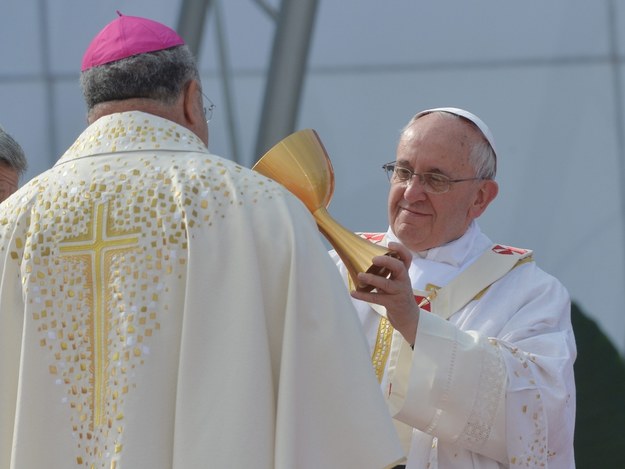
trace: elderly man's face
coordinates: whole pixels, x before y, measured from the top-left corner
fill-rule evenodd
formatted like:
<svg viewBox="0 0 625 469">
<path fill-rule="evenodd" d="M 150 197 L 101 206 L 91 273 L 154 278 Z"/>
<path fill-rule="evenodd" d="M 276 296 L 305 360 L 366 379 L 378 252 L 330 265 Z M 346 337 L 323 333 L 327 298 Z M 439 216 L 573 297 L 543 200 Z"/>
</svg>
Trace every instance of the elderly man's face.
<svg viewBox="0 0 625 469">
<path fill-rule="evenodd" d="M 8 197 L 17 190 L 18 187 L 19 177 L 18 173 L 13 169 L 7 165 L 3 164 L 0 164 L 0 202 L 4 201 Z"/>
<path fill-rule="evenodd" d="M 452 183 L 449 192 L 436 194 L 426 192 L 417 177 L 413 177 L 409 184 L 393 183 L 390 189 L 388 201 L 389 222 L 394 233 L 404 245 L 413 251 L 422 251 L 443 245 L 462 236 L 473 219 L 478 217 L 497 194 L 497 183 L 491 180 L 477 180 Z M 402 136 L 398 145 L 396 159 L 397 164 L 408 168 L 417 173 L 432 172 L 442 174 L 452 179 L 474 178 L 477 172 L 469 162 L 470 143 L 482 138 L 481 134 L 469 123 L 462 120 L 448 120 L 434 113 L 418 118 Z"/>
</svg>

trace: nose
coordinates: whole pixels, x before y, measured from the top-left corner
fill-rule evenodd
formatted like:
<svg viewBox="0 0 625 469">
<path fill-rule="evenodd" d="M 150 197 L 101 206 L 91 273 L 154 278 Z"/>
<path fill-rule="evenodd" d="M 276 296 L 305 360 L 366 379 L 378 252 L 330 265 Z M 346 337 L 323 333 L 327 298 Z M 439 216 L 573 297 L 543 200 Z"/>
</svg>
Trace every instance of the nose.
<svg viewBox="0 0 625 469">
<path fill-rule="evenodd" d="M 419 177 L 415 175 L 407 182 L 404 188 L 404 193 L 403 195 L 404 199 L 411 202 L 425 199 L 427 193 L 424 188 L 424 186 Z"/>
</svg>

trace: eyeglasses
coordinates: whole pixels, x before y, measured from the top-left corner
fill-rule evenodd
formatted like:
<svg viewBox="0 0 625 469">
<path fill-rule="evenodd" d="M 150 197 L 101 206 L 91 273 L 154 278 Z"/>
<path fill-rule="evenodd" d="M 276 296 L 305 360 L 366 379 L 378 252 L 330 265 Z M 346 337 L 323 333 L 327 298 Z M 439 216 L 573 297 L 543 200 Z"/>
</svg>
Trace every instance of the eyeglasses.
<svg viewBox="0 0 625 469">
<path fill-rule="evenodd" d="M 457 179 L 452 179 L 443 174 L 430 172 L 417 173 L 408 167 L 398 166 L 396 162 L 389 162 L 382 166 L 386 173 L 389 180 L 392 184 L 398 184 L 409 185 L 415 176 L 426 192 L 430 193 L 439 194 L 445 193 L 449 191 L 452 183 L 476 180 L 481 180 L 486 179 L 480 177 Z"/>
<path fill-rule="evenodd" d="M 212 117 L 213 113 L 214 110 L 216 106 L 204 93 L 205 92 L 201 92 L 202 95 L 204 100 L 204 105 L 203 110 L 207 124 L 209 123 Z"/>
</svg>

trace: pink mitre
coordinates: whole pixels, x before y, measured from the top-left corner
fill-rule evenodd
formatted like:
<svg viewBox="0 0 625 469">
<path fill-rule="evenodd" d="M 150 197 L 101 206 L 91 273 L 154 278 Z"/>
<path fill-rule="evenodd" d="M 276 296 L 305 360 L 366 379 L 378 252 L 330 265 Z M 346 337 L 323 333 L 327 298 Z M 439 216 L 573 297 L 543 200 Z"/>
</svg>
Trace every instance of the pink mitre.
<svg viewBox="0 0 625 469">
<path fill-rule="evenodd" d="M 140 54 L 162 50 L 185 44 L 184 40 L 172 29 L 158 22 L 144 18 L 132 16 L 124 16 L 117 10 L 118 17 L 107 25 L 97 34 L 88 47 L 83 57 L 81 71 L 85 71 L 91 68 Z"/>
</svg>

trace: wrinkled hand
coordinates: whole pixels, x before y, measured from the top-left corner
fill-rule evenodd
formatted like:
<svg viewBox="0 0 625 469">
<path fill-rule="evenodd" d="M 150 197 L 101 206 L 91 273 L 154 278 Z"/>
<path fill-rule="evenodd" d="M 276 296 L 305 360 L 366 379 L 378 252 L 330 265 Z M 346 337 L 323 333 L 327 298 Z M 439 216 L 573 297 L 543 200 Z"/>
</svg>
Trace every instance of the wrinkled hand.
<svg viewBox="0 0 625 469">
<path fill-rule="evenodd" d="M 390 242 L 388 248 L 397 253 L 398 258 L 387 255 L 373 257 L 373 265 L 386 268 L 391 274 L 386 278 L 372 273 L 358 273 L 358 282 L 376 287 L 372 292 L 352 291 L 351 297 L 383 306 L 387 309 L 387 316 L 393 327 L 398 330 L 410 345 L 414 345 L 419 317 L 419 308 L 415 300 L 408 272 L 412 257 L 411 253 L 401 244 Z"/>
</svg>

